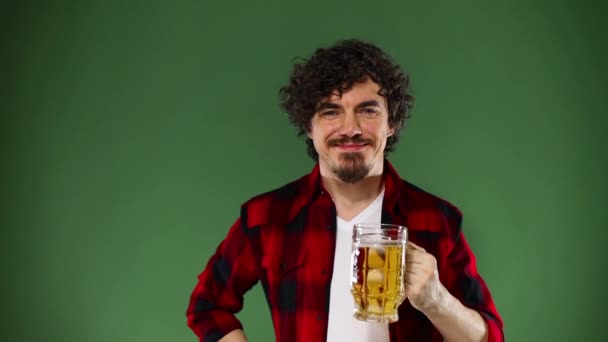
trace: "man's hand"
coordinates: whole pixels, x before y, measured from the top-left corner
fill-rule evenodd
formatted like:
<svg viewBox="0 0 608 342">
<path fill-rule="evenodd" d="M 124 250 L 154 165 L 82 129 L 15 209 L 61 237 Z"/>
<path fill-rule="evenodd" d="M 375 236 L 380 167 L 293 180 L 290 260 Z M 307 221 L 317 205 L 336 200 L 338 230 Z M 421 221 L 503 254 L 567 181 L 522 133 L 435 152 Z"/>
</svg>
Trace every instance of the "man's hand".
<svg viewBox="0 0 608 342">
<path fill-rule="evenodd" d="M 436 260 L 434 256 L 421 247 L 411 242 L 408 242 L 406 256 L 406 270 L 405 285 L 406 295 L 413 307 L 424 313 L 428 313 L 441 305 L 441 301 L 445 296 L 446 289 L 439 280 Z"/>
<path fill-rule="evenodd" d="M 242 329 L 237 329 L 232 331 L 219 340 L 219 342 L 246 342 L 248 341 Z"/>
<path fill-rule="evenodd" d="M 451 295 L 447 289 L 440 283 L 435 257 L 416 244 L 408 242 L 406 256 L 406 276 L 405 285 L 406 295 L 412 306 L 426 315 L 443 336 L 446 341 L 487 341 L 487 326 L 479 313 L 462 305 L 460 301 Z"/>
</svg>

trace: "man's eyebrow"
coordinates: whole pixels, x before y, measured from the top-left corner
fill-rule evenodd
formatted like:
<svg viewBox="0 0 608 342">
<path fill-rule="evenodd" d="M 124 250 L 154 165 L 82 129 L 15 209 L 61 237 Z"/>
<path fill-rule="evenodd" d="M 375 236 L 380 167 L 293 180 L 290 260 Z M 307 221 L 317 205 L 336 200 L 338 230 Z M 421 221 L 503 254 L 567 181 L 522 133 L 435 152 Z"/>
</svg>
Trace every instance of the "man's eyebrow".
<svg viewBox="0 0 608 342">
<path fill-rule="evenodd" d="M 328 102 L 322 102 L 317 106 L 316 111 L 319 111 L 327 109 L 339 109 L 342 107 L 339 105 L 334 103 Z"/>
<path fill-rule="evenodd" d="M 317 106 L 316 111 L 319 111 L 327 109 L 338 109 L 342 108 L 342 106 L 331 102 L 322 102 Z M 357 104 L 356 108 L 373 107 L 380 107 L 380 103 L 376 100 L 367 100 Z"/>
<path fill-rule="evenodd" d="M 371 107 L 380 107 L 380 103 L 378 101 L 374 100 L 370 100 L 359 103 L 356 107 L 356 108 Z"/>
</svg>

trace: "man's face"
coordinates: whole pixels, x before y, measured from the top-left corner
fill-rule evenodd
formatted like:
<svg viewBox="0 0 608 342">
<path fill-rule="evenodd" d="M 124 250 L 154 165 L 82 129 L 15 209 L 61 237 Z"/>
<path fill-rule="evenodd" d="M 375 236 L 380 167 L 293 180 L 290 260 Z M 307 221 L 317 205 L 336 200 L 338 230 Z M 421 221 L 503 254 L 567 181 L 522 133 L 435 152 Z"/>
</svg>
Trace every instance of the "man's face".
<svg viewBox="0 0 608 342">
<path fill-rule="evenodd" d="M 308 135 L 313 141 L 316 150 L 319 155 L 319 162 L 321 170 L 324 174 L 332 175 L 346 183 L 356 183 L 364 178 L 374 171 L 382 169 L 387 138 L 394 134 L 394 129 L 390 128 L 388 122 L 388 112 L 385 98 L 377 93 L 380 89 L 379 85 L 369 79 L 363 82 L 354 84 L 352 88 L 340 97 L 337 91 L 333 93 L 327 98 L 321 100 L 311 121 L 311 128 Z"/>
</svg>

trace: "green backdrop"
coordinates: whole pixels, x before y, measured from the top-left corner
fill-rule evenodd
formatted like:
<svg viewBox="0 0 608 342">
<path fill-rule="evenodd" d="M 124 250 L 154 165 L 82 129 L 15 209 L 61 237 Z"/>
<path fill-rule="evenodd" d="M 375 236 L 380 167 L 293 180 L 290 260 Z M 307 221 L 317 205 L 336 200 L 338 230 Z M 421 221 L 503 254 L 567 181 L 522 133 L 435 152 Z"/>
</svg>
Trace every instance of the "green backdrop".
<svg viewBox="0 0 608 342">
<path fill-rule="evenodd" d="M 277 89 L 286 82 L 294 56 L 308 56 L 315 48 L 343 38 L 356 37 L 378 43 L 411 73 L 417 104 L 396 152 L 390 157 L 403 177 L 459 206 L 465 214 L 464 228 L 504 320 L 508 341 L 606 341 L 606 221 L 606 106 L 607 52 L 600 1 L 388 1 L 345 3 L 320 1 L 276 2 L 164 1 L 105 1 L 44 1 L 2 5 L 2 192 L 5 198 L 2 210 L 2 341 L 195 341 L 194 335 L 186 326 L 185 309 L 197 276 L 248 198 L 294 179 L 313 168 L 303 145 L 277 106 Z M 259 285 L 247 295 L 241 318 L 251 341 L 273 341 L 269 311 Z"/>
</svg>

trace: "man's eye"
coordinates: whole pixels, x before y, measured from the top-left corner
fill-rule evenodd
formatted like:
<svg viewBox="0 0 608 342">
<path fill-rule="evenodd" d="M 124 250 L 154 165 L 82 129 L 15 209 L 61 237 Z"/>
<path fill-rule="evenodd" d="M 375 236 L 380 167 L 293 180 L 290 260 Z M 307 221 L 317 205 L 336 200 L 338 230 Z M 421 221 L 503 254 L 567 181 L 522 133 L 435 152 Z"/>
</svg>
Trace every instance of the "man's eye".
<svg viewBox="0 0 608 342">
<path fill-rule="evenodd" d="M 330 111 L 326 111 L 321 113 L 322 116 L 333 116 L 337 115 L 337 111 L 333 111 L 334 110 Z"/>
<path fill-rule="evenodd" d="M 372 116 L 378 114 L 378 111 L 376 109 L 370 108 L 363 108 L 361 111 L 361 113 L 367 116 Z"/>
</svg>

